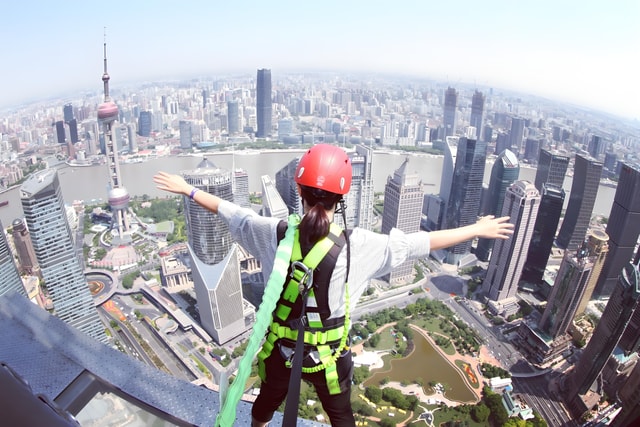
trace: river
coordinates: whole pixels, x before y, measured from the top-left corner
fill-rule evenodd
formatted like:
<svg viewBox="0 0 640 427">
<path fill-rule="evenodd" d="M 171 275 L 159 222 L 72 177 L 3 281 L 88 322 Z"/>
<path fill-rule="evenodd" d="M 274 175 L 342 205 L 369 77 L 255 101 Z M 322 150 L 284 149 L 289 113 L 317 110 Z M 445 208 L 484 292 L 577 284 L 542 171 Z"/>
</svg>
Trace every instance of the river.
<svg viewBox="0 0 640 427">
<path fill-rule="evenodd" d="M 206 157 L 218 167 L 227 169 L 242 168 L 248 172 L 250 191 L 255 192 L 261 191 L 261 175 L 268 175 L 273 178 L 276 172 L 301 154 L 302 150 L 277 150 L 262 153 L 254 152 L 232 155 L 231 153 L 217 152 L 206 153 Z M 167 195 L 155 188 L 152 177 L 159 170 L 175 173 L 196 168 L 202 157 L 188 156 L 157 157 L 142 163 L 121 164 L 122 182 L 132 196 L 147 195 L 153 197 Z M 70 204 L 75 200 L 83 200 L 89 202 L 94 199 L 106 201 L 107 197 L 108 171 L 106 165 L 83 167 L 73 167 L 64 165 L 59 170 L 59 174 L 64 201 Z M 418 153 L 409 155 L 408 171 L 417 173 L 421 178 L 426 193 L 438 193 L 442 169 L 443 157 Z M 407 156 L 406 154 L 375 151 L 373 162 L 373 184 L 376 192 L 383 192 L 387 179 L 402 163 Z M 8 200 L 8 204 L 0 208 L 0 220 L 5 228 L 15 219 L 23 217 L 18 186 L 0 194 L 0 201 Z M 615 188 L 600 186 L 593 213 L 609 216 L 615 193 Z M 520 178 L 533 182 L 535 175 L 535 169 L 521 167 Z M 488 182 L 492 165 L 487 163 L 484 180 Z M 566 177 L 564 184 L 565 190 L 570 191 L 572 178 Z"/>
</svg>

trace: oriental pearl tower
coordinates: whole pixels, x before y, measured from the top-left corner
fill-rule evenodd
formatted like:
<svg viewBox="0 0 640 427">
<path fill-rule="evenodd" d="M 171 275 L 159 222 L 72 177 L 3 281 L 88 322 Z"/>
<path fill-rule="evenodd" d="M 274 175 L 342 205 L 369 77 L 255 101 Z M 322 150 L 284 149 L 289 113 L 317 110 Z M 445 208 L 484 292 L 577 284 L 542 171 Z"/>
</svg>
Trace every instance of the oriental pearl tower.
<svg viewBox="0 0 640 427">
<path fill-rule="evenodd" d="M 104 47 L 104 72 L 102 76 L 102 80 L 104 85 L 104 102 L 98 106 L 97 113 L 99 122 L 102 124 L 107 160 L 107 164 L 109 171 L 109 184 L 108 201 L 113 213 L 112 227 L 116 229 L 118 234 L 113 240 L 113 244 L 122 244 L 131 242 L 129 224 L 127 216 L 127 212 L 130 196 L 126 188 L 122 185 L 117 148 L 115 144 L 112 130 L 113 124 L 118 119 L 118 107 L 111 99 L 109 92 L 109 83 L 110 77 L 107 70 L 106 38 L 105 36 Z"/>
</svg>

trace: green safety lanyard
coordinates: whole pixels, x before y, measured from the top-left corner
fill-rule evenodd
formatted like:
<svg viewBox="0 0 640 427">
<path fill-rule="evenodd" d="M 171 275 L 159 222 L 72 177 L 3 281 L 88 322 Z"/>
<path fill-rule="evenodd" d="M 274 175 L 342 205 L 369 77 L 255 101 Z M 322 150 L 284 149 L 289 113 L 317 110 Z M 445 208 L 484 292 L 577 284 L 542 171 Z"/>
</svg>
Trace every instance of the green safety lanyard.
<svg viewBox="0 0 640 427">
<path fill-rule="evenodd" d="M 259 349 L 266 332 L 272 320 L 272 314 L 281 295 L 289 266 L 294 242 L 294 235 L 300 220 L 299 215 L 293 214 L 288 217 L 288 226 L 284 238 L 280 241 L 276 253 L 273 268 L 265 289 L 263 298 L 256 314 L 256 320 L 246 350 L 239 363 L 237 375 L 232 384 L 226 390 L 226 378 L 221 379 L 220 410 L 216 419 L 216 427 L 231 427 L 235 421 L 237 405 L 241 398 L 247 380 L 250 374 L 252 362 Z"/>
</svg>

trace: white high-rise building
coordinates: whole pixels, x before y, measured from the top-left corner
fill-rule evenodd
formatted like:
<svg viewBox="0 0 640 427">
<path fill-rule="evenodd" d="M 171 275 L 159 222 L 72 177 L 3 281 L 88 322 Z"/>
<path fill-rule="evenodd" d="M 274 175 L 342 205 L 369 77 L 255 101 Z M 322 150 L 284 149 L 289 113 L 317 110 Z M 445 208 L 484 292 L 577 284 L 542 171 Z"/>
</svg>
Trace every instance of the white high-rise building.
<svg viewBox="0 0 640 427">
<path fill-rule="evenodd" d="M 26 223 L 29 230 L 34 249 L 44 282 L 54 304 L 54 312 L 59 318 L 101 342 L 107 342 L 107 338 L 84 275 L 81 261 L 78 257 L 71 230 L 67 218 L 57 172 L 53 169 L 47 169 L 30 176 L 20 188 L 21 201 Z"/>
<path fill-rule="evenodd" d="M 385 188 L 384 205 L 381 232 L 388 235 L 393 227 L 406 233 L 419 232 L 423 197 L 423 193 L 420 178 L 416 173 L 409 173 L 407 169 L 408 157 L 399 168 L 395 171 L 393 176 L 388 176 Z M 392 285 L 404 282 L 413 278 L 414 272 L 413 267 L 414 261 L 410 260 L 393 269 L 393 271 L 384 278 Z"/>
<path fill-rule="evenodd" d="M 202 327 L 209 333 L 218 344 L 222 344 L 245 332 L 252 325 L 246 323 L 245 319 L 252 320 L 254 308 L 243 300 L 239 261 L 236 247 L 233 243 L 227 224 L 215 214 L 204 208 L 185 196 L 185 213 L 187 224 L 188 245 L 192 263 L 191 268 Z M 233 201 L 231 172 L 218 168 L 205 158 L 200 163 L 196 169 L 182 172 L 185 181 L 202 191 L 215 195 L 227 201 Z"/>
<path fill-rule="evenodd" d="M 514 226 L 514 234 L 506 240 L 496 239 L 483 286 L 483 290 L 489 300 L 489 308 L 495 313 L 506 317 L 516 312 L 518 307 L 515 297 L 518 284 L 527 255 L 539 207 L 541 196 L 533 184 L 527 181 L 519 180 L 514 183 L 508 188 L 504 199 L 502 213 L 498 216 L 510 216 L 510 221 Z"/>
</svg>

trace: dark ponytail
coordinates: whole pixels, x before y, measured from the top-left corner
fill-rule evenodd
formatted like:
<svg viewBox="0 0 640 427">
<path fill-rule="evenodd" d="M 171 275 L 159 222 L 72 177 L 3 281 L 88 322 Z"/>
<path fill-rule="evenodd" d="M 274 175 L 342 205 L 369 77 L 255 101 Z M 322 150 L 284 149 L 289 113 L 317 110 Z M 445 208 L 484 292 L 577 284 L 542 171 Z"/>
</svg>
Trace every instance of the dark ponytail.
<svg viewBox="0 0 640 427">
<path fill-rule="evenodd" d="M 330 227 L 330 220 L 326 213 L 326 210 L 334 209 L 337 203 L 342 199 L 341 195 L 305 186 L 300 186 L 303 203 L 306 203 L 309 208 L 308 212 L 304 215 L 299 225 L 300 241 L 303 250 L 308 250 L 318 241 L 322 238 L 328 235 Z"/>
<path fill-rule="evenodd" d="M 303 247 L 309 248 L 315 244 L 319 240 L 324 237 L 329 233 L 330 221 L 322 204 L 317 203 L 304 215 L 299 225 L 300 235 L 300 242 Z"/>
</svg>

